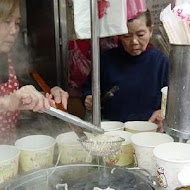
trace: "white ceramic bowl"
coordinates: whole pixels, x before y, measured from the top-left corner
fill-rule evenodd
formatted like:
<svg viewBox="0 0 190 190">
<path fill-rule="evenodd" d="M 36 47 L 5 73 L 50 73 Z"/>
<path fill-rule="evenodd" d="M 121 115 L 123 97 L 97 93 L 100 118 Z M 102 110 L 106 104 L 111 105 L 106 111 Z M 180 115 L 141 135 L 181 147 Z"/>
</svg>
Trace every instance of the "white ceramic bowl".
<svg viewBox="0 0 190 190">
<path fill-rule="evenodd" d="M 158 127 L 157 125 L 151 122 L 145 121 L 128 121 L 130 122 L 126 122 L 125 125 L 125 130 L 132 133 L 147 132 L 156 132 Z"/>
<path fill-rule="evenodd" d="M 91 156 L 82 146 L 78 140 L 78 136 L 73 132 L 67 132 L 57 136 L 56 141 L 58 145 L 58 148 L 60 156 L 60 162 L 61 164 L 78 163 L 89 163 L 92 161 L 92 157 Z M 84 133 L 89 137 L 93 135 L 89 133 Z"/>
<path fill-rule="evenodd" d="M 54 147 L 56 143 L 55 139 L 49 136 L 43 135 L 30 135 L 32 136 L 27 136 L 16 141 L 15 144 L 15 145 L 21 152 L 19 161 L 21 170 L 22 171 L 24 172 L 36 169 L 45 168 L 50 166 L 53 165 Z"/>
<path fill-rule="evenodd" d="M 4 145 L 0 145 L 0 184 L 5 182 L 17 175 L 18 169 L 18 163 L 20 151 L 14 146 Z"/>
<path fill-rule="evenodd" d="M 173 142 L 175 140 L 170 136 L 168 135 L 163 133 L 151 132 L 141 132 L 143 133 L 139 133 L 132 135 L 131 139 L 134 149 L 135 165 L 141 168 L 147 169 L 153 176 L 156 176 L 156 162 L 153 155 L 153 150 L 157 145 L 169 142 Z"/>
<path fill-rule="evenodd" d="M 118 136 L 125 139 L 121 146 L 121 150 L 117 153 L 114 155 L 109 156 L 106 158 L 106 162 L 110 165 L 123 166 L 125 166 L 133 164 L 134 161 L 133 156 L 133 148 L 131 142 L 131 137 L 133 134 L 126 131 L 112 131 L 108 132 L 105 132 L 105 135 L 116 136 Z"/>
<path fill-rule="evenodd" d="M 157 169 L 157 173 L 158 181 L 160 186 L 167 190 L 172 190 L 176 188 L 181 186 L 181 184 L 178 178 L 178 176 L 180 173 L 184 168 L 185 167 L 190 165 L 190 144 L 175 142 L 170 142 L 172 143 L 167 143 L 159 145 L 158 146 L 154 148 L 153 153 L 156 158 Z"/>
<path fill-rule="evenodd" d="M 111 131 L 115 131 L 119 130 L 123 131 L 124 129 L 124 123 L 119 121 L 102 121 L 101 124 L 101 128 L 105 130 L 106 132 Z"/>
</svg>

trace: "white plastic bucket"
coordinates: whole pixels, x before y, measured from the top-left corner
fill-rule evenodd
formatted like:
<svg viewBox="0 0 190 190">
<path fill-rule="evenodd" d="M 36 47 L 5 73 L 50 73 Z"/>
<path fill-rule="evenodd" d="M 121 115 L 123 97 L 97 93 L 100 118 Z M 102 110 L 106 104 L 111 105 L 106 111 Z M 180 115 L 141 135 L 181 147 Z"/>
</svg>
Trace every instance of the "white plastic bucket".
<svg viewBox="0 0 190 190">
<path fill-rule="evenodd" d="M 105 132 L 105 135 L 116 136 L 118 136 L 125 139 L 121 146 L 121 150 L 117 153 L 114 155 L 109 156 L 106 158 L 106 162 L 111 165 L 122 166 L 126 166 L 134 163 L 133 154 L 133 148 L 131 142 L 131 136 L 134 134 L 124 131 L 111 131 L 109 132 Z"/>
<path fill-rule="evenodd" d="M 173 190 L 176 188 L 181 186 L 180 181 L 179 183 L 178 177 L 179 173 L 183 170 L 183 168 L 190 165 L 190 145 L 185 143 L 173 142 L 169 143 L 167 143 L 159 145 L 153 150 L 154 156 L 156 157 L 157 169 L 157 175 L 158 181 L 160 186 L 167 190 Z"/>
<path fill-rule="evenodd" d="M 25 172 L 28 171 L 36 169 L 45 168 L 50 166 L 53 164 L 54 148 L 56 142 L 55 139 L 49 136 L 43 135 L 32 135 L 20 139 L 15 142 L 15 146 L 21 151 L 19 162 L 21 171 Z"/>
<path fill-rule="evenodd" d="M 143 168 L 149 171 L 154 176 L 156 176 L 156 162 L 153 155 L 153 150 L 157 145 L 169 142 L 173 142 L 175 140 L 170 136 L 168 135 L 163 133 L 151 132 L 142 132 L 144 133 L 140 133 L 132 135 L 131 139 L 134 149 L 134 151 L 135 165 L 141 168 Z"/>
<path fill-rule="evenodd" d="M 124 123 L 119 121 L 102 121 L 101 124 L 101 128 L 105 130 L 104 131 L 108 132 L 109 131 L 115 131 L 119 130 L 123 131 L 124 129 Z"/>
<path fill-rule="evenodd" d="M 91 156 L 82 146 L 78 140 L 78 139 L 77 135 L 73 132 L 67 132 L 57 136 L 56 141 L 58 145 L 58 148 L 60 156 L 60 162 L 61 164 L 78 163 L 89 163 L 92 161 L 92 157 Z M 85 133 L 88 137 L 92 136 L 92 134 L 86 133 Z"/>
<path fill-rule="evenodd" d="M 167 103 L 167 99 L 168 87 L 163 87 L 161 90 L 162 94 L 161 109 L 162 117 L 165 118 L 166 108 Z"/>
<path fill-rule="evenodd" d="M 130 122 L 126 122 L 125 125 L 125 130 L 132 133 L 148 132 L 156 132 L 158 127 L 157 125 L 151 122 L 145 121 L 128 121 Z"/>
<path fill-rule="evenodd" d="M 0 184 L 5 182 L 17 175 L 18 171 L 18 164 L 19 156 L 20 152 L 16 147 L 7 145 L 0 145 Z"/>
</svg>

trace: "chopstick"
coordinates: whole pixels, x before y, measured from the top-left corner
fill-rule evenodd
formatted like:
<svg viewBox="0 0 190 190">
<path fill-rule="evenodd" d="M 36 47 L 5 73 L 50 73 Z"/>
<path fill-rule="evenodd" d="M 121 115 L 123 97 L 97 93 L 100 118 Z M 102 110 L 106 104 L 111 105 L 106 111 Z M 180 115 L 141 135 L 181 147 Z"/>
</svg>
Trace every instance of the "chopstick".
<svg viewBox="0 0 190 190">
<path fill-rule="evenodd" d="M 31 68 L 30 73 L 36 81 L 43 91 L 44 93 L 48 93 L 51 94 L 51 89 L 43 79 L 37 72 L 36 70 L 32 69 Z M 54 104 L 56 105 L 56 108 L 61 110 L 66 111 L 61 103 L 57 104 L 59 103 Z"/>
<path fill-rule="evenodd" d="M 42 78 L 36 71 L 37 70 L 32 69 L 31 68 L 30 73 L 36 81 L 41 88 L 45 93 L 49 93 L 50 94 L 51 93 L 51 89 L 50 88 Z"/>
</svg>

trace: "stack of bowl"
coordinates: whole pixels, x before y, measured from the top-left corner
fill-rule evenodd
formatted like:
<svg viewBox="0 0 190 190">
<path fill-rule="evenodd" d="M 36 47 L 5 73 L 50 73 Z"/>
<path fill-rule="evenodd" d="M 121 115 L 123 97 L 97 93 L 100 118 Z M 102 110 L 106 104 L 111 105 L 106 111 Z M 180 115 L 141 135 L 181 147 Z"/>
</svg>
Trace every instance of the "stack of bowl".
<svg viewBox="0 0 190 190">
<path fill-rule="evenodd" d="M 173 142 L 174 141 L 172 137 L 168 135 L 163 133 L 151 132 L 140 132 L 142 133 L 133 134 L 131 138 L 132 143 L 134 148 L 134 152 L 135 164 L 136 166 L 147 170 L 152 174 L 150 175 L 156 176 L 157 172 L 156 171 L 156 161 L 153 155 L 153 149 L 158 145 L 169 142 Z"/>
<path fill-rule="evenodd" d="M 19 168 L 21 171 L 22 172 L 26 172 L 31 170 L 45 168 L 53 165 L 54 151 L 54 147 L 56 143 L 55 139 L 49 136 L 43 135 L 30 135 L 32 136 L 27 136 L 18 140 L 15 142 L 15 146 L 20 150 L 19 167 Z"/>
<path fill-rule="evenodd" d="M 127 166 L 133 164 L 134 159 L 133 158 L 133 148 L 131 142 L 131 137 L 132 133 L 125 131 L 124 130 L 124 123 L 123 123 L 119 121 L 102 121 L 101 124 L 101 128 L 103 128 L 105 132 L 105 135 L 116 136 L 118 136 L 126 140 L 122 143 L 121 149 L 119 152 L 114 155 L 109 156 L 106 158 L 106 162 L 110 165 L 123 166 Z"/>
<path fill-rule="evenodd" d="M 116 136 L 118 136 L 126 140 L 121 144 L 121 150 L 117 153 L 113 155 L 109 156 L 106 158 L 106 162 L 110 165 L 123 166 L 127 166 L 133 164 L 134 161 L 133 156 L 133 148 L 131 143 L 131 139 L 132 133 L 130 133 L 126 131 L 112 131 L 108 132 L 105 132 L 105 135 Z"/>
<path fill-rule="evenodd" d="M 125 127 L 123 122 L 117 121 L 102 121 L 101 124 L 101 128 L 104 129 L 105 132 L 116 131 L 124 131 L 124 127 Z"/>
<path fill-rule="evenodd" d="M 158 127 L 157 125 L 151 122 L 145 121 L 128 121 L 130 122 L 125 122 L 125 127 L 124 127 L 126 131 L 133 133 L 148 132 L 156 132 Z"/>
<path fill-rule="evenodd" d="M 173 142 L 169 142 L 171 143 L 167 143 L 159 145 L 153 150 L 154 155 L 156 159 L 157 171 L 157 176 L 159 184 L 161 187 L 167 190 L 173 190 L 181 186 L 189 186 L 190 184 L 190 144 L 185 143 Z M 186 189 L 187 187 L 183 188 Z"/>
<path fill-rule="evenodd" d="M 78 136 L 73 132 L 66 132 L 68 133 L 64 133 L 57 136 L 56 141 L 58 146 L 60 161 L 61 164 L 78 163 L 89 163 L 92 161 L 92 157 L 91 156 L 82 146 L 78 140 Z M 87 136 L 88 137 L 92 136 L 93 135 L 89 133 L 85 133 Z"/>
<path fill-rule="evenodd" d="M 17 175 L 18 171 L 18 164 L 20 152 L 16 147 L 7 145 L 0 145 L 0 184 L 6 182 Z"/>
</svg>

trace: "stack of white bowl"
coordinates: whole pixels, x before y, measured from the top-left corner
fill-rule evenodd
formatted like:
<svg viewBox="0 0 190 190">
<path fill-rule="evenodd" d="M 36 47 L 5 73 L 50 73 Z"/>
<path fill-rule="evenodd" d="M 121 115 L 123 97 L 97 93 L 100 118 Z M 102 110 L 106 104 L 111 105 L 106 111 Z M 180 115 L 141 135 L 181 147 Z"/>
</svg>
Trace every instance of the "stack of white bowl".
<svg viewBox="0 0 190 190">
<path fill-rule="evenodd" d="M 0 184 L 6 182 L 17 175 L 18 171 L 18 166 L 19 156 L 20 152 L 16 147 L 7 145 L 0 145 Z"/>
<path fill-rule="evenodd" d="M 119 121 L 102 121 L 101 124 L 101 128 L 103 128 L 105 132 L 105 135 L 116 136 L 118 136 L 126 140 L 121 144 L 121 150 L 117 153 L 113 155 L 107 157 L 106 160 L 107 164 L 112 165 L 121 166 L 125 166 L 132 165 L 134 161 L 133 156 L 133 148 L 131 142 L 131 137 L 132 133 L 125 131 L 124 130 L 125 124 Z"/>
<path fill-rule="evenodd" d="M 79 163 L 89 163 L 92 161 L 92 157 L 82 146 L 78 140 L 78 136 L 73 132 L 67 132 L 57 136 L 56 141 L 58 146 L 60 161 L 61 164 Z M 93 135 L 89 133 L 85 133 L 87 136 L 88 137 L 92 136 Z"/>
<path fill-rule="evenodd" d="M 130 122 L 125 122 L 125 130 L 132 133 L 148 132 L 156 132 L 158 127 L 155 123 L 150 122 L 146 121 L 128 121 Z"/>
</svg>

